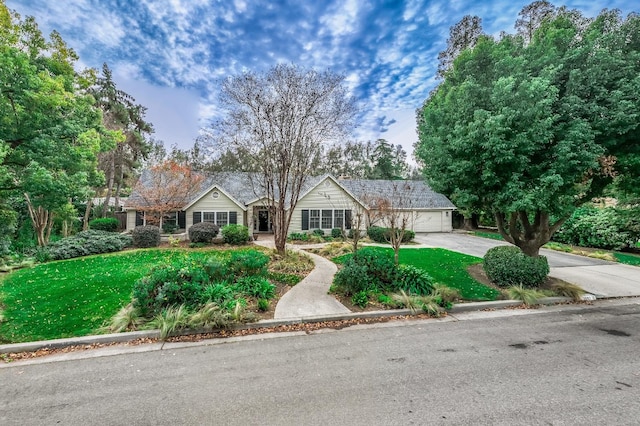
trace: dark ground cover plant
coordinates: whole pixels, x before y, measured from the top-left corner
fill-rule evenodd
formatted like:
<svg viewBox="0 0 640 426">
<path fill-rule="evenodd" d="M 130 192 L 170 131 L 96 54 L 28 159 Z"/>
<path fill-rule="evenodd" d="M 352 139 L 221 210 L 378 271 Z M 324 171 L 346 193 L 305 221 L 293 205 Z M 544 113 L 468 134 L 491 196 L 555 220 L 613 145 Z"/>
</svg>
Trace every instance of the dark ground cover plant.
<svg viewBox="0 0 640 426">
<path fill-rule="evenodd" d="M 403 292 L 409 296 L 428 296 L 434 292 L 433 279 L 423 270 L 410 265 L 397 266 L 394 262 L 391 252 L 368 247 L 360 250 L 354 254 L 345 256 L 343 266 L 334 277 L 332 292 L 347 297 L 351 297 L 351 301 L 354 305 L 364 308 L 368 303 L 369 299 L 374 300 L 379 299 L 379 294 L 391 294 Z"/>
<path fill-rule="evenodd" d="M 52 243 L 44 249 L 47 255 L 50 260 L 62 260 L 91 255 L 115 252 L 122 250 L 127 247 L 132 245 L 132 236 L 105 231 L 91 230 L 87 231 L 83 231 L 73 236 L 62 239 Z"/>
<path fill-rule="evenodd" d="M 97 218 L 89 221 L 89 228 L 95 230 L 106 231 L 111 232 L 115 232 L 118 230 L 119 222 L 117 218 L 112 218 L 106 217 L 108 218 Z"/>
<path fill-rule="evenodd" d="M 213 239 L 217 236 L 219 231 L 219 227 L 213 223 L 207 222 L 200 222 L 191 226 L 188 231 L 189 240 L 193 243 L 211 243 Z"/>
<path fill-rule="evenodd" d="M 304 242 L 308 241 L 310 237 L 308 233 L 302 232 L 295 232 L 289 234 L 288 239 L 291 241 L 302 241 Z"/>
<path fill-rule="evenodd" d="M 160 234 L 160 230 L 157 226 L 151 225 L 146 225 L 144 226 L 137 226 L 133 229 L 132 233 L 133 245 L 138 248 L 144 248 L 159 247 L 161 240 Z"/>
<path fill-rule="evenodd" d="M 544 283 L 549 273 L 549 268 L 547 260 L 545 256 L 532 257 L 525 255 L 518 247 L 512 246 L 498 246 L 488 250 L 483 260 L 483 267 L 488 277 L 492 282 L 501 287 L 520 286 L 531 288 L 538 287 Z"/>
<path fill-rule="evenodd" d="M 246 307 L 246 298 L 263 299 L 269 299 L 275 297 L 275 286 L 266 279 L 269 256 L 257 250 L 233 251 L 230 256 L 220 256 L 212 252 L 206 259 L 187 259 L 179 258 L 168 264 L 160 265 L 152 269 L 148 275 L 135 282 L 133 289 L 133 304 L 140 312 L 142 316 L 149 318 L 171 307 L 183 306 L 187 309 L 196 309 L 208 302 L 217 303 L 229 310 L 239 303 Z"/>
</svg>

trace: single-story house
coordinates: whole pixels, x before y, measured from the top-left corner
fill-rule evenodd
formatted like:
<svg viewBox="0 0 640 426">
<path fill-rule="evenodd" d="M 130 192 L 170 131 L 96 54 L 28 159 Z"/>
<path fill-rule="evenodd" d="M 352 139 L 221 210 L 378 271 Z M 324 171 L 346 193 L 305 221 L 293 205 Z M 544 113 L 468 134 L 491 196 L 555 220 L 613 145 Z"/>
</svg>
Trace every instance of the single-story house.
<svg viewBox="0 0 640 426">
<path fill-rule="evenodd" d="M 351 229 L 352 225 L 359 223 L 362 230 L 371 225 L 385 226 L 385 218 L 379 211 L 381 206 L 391 207 L 395 213 L 407 218 L 408 228 L 416 232 L 450 232 L 452 228 L 452 213 L 455 207 L 447 197 L 434 191 L 423 181 L 362 180 L 336 178 L 329 175 L 308 178 L 292 216 L 289 233 L 311 231 L 317 229 L 330 230 L 334 228 Z M 254 233 L 273 233 L 272 220 L 265 194 L 249 173 L 237 172 L 226 172 L 208 176 L 199 184 L 200 188 L 192 193 L 196 194 L 179 210 L 170 214 L 163 220 L 175 223 L 178 228 L 187 230 L 196 222 L 212 222 L 222 227 L 228 224 L 244 224 Z M 125 206 L 127 213 L 127 230 L 147 223 L 144 213 L 134 208 L 140 202 L 134 189 Z M 146 174 L 142 173 L 141 179 L 145 179 Z"/>
</svg>

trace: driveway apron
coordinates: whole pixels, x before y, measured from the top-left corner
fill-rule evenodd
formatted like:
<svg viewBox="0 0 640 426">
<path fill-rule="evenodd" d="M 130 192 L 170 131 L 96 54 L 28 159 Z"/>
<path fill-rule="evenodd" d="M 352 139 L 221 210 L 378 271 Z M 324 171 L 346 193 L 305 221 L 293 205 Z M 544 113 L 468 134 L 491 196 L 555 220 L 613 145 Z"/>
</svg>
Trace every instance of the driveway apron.
<svg viewBox="0 0 640 426">
<path fill-rule="evenodd" d="M 633 266 L 550 250 L 542 249 L 540 253 L 547 257 L 550 267 L 550 275 L 568 282 L 578 285 L 588 292 L 598 297 L 619 297 L 640 296 L 640 267 Z M 460 233 L 447 233 L 417 234 L 415 240 L 420 243 L 432 247 L 439 247 L 478 257 L 483 257 L 487 250 L 498 245 L 506 245 L 507 243 Z"/>
</svg>

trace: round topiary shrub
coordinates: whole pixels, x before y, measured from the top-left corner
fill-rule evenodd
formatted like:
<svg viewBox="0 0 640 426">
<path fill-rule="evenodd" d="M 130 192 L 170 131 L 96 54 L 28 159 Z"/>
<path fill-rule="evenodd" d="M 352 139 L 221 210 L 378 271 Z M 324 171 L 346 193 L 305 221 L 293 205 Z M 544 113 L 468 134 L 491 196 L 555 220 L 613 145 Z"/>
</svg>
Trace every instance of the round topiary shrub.
<svg viewBox="0 0 640 426">
<path fill-rule="evenodd" d="M 193 243 L 211 243 L 212 241 L 217 235 L 219 231 L 219 227 L 213 223 L 207 222 L 199 222 L 190 227 L 188 232 L 190 241 Z"/>
<path fill-rule="evenodd" d="M 249 232 L 247 227 L 242 225 L 235 224 L 231 224 L 222 228 L 221 232 L 223 239 L 224 243 L 228 244 L 237 245 L 246 244 L 249 240 Z"/>
<path fill-rule="evenodd" d="M 149 225 L 144 226 L 138 226 L 134 228 L 132 232 L 133 244 L 134 246 L 139 248 L 158 247 L 161 241 L 160 234 L 160 230 L 157 226 Z"/>
<path fill-rule="evenodd" d="M 118 219 L 114 218 L 98 218 L 91 220 L 88 224 L 90 229 L 102 231 L 115 232 L 118 230 L 119 223 Z"/>
<path fill-rule="evenodd" d="M 547 260 L 545 256 L 532 257 L 525 255 L 518 247 L 512 246 L 498 246 L 487 251 L 483 261 L 483 267 L 489 279 L 497 285 L 504 287 L 515 285 L 521 285 L 525 287 L 538 287 L 545 281 L 549 273 L 549 268 Z"/>
</svg>

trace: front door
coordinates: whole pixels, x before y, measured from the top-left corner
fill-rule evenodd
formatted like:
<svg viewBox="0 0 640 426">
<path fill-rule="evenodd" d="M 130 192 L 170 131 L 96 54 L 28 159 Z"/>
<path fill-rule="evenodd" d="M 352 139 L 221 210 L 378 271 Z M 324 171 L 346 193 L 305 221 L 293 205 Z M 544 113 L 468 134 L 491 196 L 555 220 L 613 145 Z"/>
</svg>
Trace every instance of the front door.
<svg viewBox="0 0 640 426">
<path fill-rule="evenodd" d="M 270 231 L 269 222 L 269 214 L 268 210 L 259 210 L 258 213 L 258 231 L 261 232 L 268 232 Z"/>
</svg>

